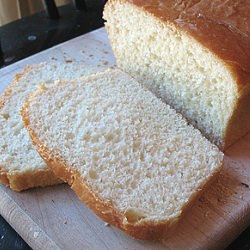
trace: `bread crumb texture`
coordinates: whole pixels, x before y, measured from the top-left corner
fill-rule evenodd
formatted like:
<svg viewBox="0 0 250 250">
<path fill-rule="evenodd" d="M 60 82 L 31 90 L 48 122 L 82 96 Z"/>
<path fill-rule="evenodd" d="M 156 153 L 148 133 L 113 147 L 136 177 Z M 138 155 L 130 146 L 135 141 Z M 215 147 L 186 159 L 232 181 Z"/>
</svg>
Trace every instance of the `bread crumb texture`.
<svg viewBox="0 0 250 250">
<path fill-rule="evenodd" d="M 47 90 L 41 90 L 29 100 L 28 111 L 29 125 L 28 129 L 33 131 L 40 143 L 46 147 L 50 153 L 52 158 L 59 159 L 64 162 L 68 169 L 79 172 L 82 179 L 98 197 L 107 202 L 111 201 L 113 206 L 131 223 L 141 223 L 146 221 L 163 222 L 179 217 L 184 207 L 195 193 L 218 171 L 222 163 L 223 155 L 217 148 L 202 136 L 200 132 L 187 123 L 183 118 L 149 91 L 141 87 L 137 82 L 121 71 L 114 69 L 92 76 L 84 78 L 82 82 L 66 83 L 51 87 Z"/>
<path fill-rule="evenodd" d="M 93 68 L 88 68 L 82 65 L 57 63 L 41 63 L 41 64 L 29 66 L 25 68 L 22 74 L 18 75 L 15 80 L 5 92 L 1 98 L 0 113 L 0 169 L 1 175 L 0 181 L 14 189 L 26 189 L 30 187 L 42 185 L 51 184 L 51 181 L 58 182 L 60 181 L 54 177 L 52 181 L 49 177 L 52 173 L 37 152 L 30 139 L 26 129 L 25 129 L 20 112 L 24 102 L 32 92 L 39 88 L 46 88 L 58 81 L 63 80 L 65 81 L 74 79 L 97 71 Z M 40 179 L 42 183 L 40 183 L 38 173 L 43 173 Z M 48 172 L 47 177 L 43 174 L 47 171 Z M 36 176 L 32 182 L 32 177 Z"/>
</svg>

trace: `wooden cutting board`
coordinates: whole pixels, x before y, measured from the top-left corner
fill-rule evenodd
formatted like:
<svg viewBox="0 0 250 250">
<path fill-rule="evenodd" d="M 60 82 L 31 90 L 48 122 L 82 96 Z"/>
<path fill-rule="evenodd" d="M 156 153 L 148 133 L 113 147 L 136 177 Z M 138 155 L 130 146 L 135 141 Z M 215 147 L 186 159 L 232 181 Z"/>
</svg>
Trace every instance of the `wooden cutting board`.
<svg viewBox="0 0 250 250">
<path fill-rule="evenodd" d="M 161 242 L 150 242 L 134 240 L 119 230 L 107 225 L 93 214 L 76 196 L 66 184 L 45 188 L 39 188 L 18 193 L 12 191 L 0 184 L 0 213 L 33 249 L 167 249 L 222 249 L 232 242 L 250 223 L 250 133 L 226 151 L 225 162 L 223 169 L 217 181 L 195 204 L 180 223 L 175 235 Z M 2 93 L 12 80 L 15 73 L 20 72 L 25 65 L 44 61 L 58 61 L 73 60 L 88 65 L 100 67 L 108 67 L 114 65 L 115 61 L 108 40 L 105 30 L 103 28 L 79 37 L 40 53 L 0 70 L 0 93 Z"/>
</svg>

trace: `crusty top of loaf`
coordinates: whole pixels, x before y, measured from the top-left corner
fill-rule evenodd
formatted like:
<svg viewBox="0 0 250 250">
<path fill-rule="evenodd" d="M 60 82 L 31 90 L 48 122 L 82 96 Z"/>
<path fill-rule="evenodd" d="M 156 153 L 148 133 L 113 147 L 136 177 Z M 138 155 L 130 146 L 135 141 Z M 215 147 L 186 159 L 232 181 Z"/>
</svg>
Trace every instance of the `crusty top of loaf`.
<svg viewBox="0 0 250 250">
<path fill-rule="evenodd" d="M 141 8 L 163 21 L 172 23 L 178 27 L 184 30 L 196 39 L 225 62 L 236 76 L 238 84 L 242 87 L 250 83 L 250 1 L 244 0 L 182 0 L 178 1 L 174 0 L 150 0 L 146 1 L 142 0 L 127 0 L 136 6 Z M 121 0 L 117 2 L 125 2 Z M 114 2 L 118 0 L 113 0 Z"/>
</svg>

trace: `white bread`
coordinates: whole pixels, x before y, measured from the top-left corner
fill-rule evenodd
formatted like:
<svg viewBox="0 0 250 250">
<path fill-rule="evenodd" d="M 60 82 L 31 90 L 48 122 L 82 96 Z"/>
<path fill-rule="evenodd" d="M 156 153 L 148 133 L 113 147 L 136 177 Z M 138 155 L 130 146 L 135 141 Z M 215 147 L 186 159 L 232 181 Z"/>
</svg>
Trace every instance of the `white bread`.
<svg viewBox="0 0 250 250">
<path fill-rule="evenodd" d="M 226 0 L 213 1 L 207 0 L 197 1 L 183 0 L 179 1 L 165 0 L 151 0 L 147 1 L 137 0 L 109 0 L 105 7 L 104 13 L 105 25 L 109 35 L 110 42 L 116 58 L 118 66 L 142 83 L 174 108 L 181 113 L 209 139 L 218 145 L 221 149 L 225 149 L 245 134 L 250 131 L 250 24 L 250 1 Z"/>
<path fill-rule="evenodd" d="M 98 70 L 94 68 L 88 68 L 82 65 L 77 65 L 70 63 L 43 63 L 26 67 L 21 74 L 16 75 L 13 83 L 9 86 L 0 99 L 0 182 L 8 186 L 15 191 L 19 191 L 33 187 L 44 186 L 60 183 L 61 181 L 59 178 L 55 177 L 36 151 L 23 124 L 20 110 L 23 105 L 24 100 L 42 84 L 45 86 L 52 84 L 57 80 L 68 80 L 80 77 L 84 75 L 93 73 Z"/>
<path fill-rule="evenodd" d="M 178 114 L 149 91 L 143 88 L 133 79 L 128 75 L 117 69 L 113 69 L 69 83 L 60 83 L 47 89 L 40 89 L 26 101 L 22 113 L 24 123 L 37 150 L 58 177 L 69 183 L 80 199 L 84 202 L 98 215 L 107 222 L 121 229 L 136 238 L 143 239 L 160 239 L 170 233 L 187 208 L 208 183 L 214 180 L 222 164 L 223 154 Z"/>
</svg>

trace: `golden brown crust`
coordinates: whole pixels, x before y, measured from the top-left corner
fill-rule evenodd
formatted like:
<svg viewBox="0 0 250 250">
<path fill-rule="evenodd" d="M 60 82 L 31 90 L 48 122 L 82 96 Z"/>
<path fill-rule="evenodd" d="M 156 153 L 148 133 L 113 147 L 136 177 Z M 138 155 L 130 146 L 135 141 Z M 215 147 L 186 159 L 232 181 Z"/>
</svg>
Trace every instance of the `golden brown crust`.
<svg viewBox="0 0 250 250">
<path fill-rule="evenodd" d="M 6 169 L 0 168 L 0 183 L 5 184 L 3 185 L 9 186 L 9 180 L 7 176 L 7 172 L 4 170 Z"/>
<path fill-rule="evenodd" d="M 13 190 L 18 192 L 31 188 L 38 187 L 42 187 L 63 183 L 63 181 L 54 175 L 53 172 L 49 169 L 41 169 L 39 170 L 23 172 L 1 172 L 0 175 L 0 182 L 8 186 Z"/>
<path fill-rule="evenodd" d="M 126 215 L 114 207 L 111 201 L 106 201 L 100 198 L 88 185 L 80 175 L 80 173 L 73 167 L 67 165 L 62 159 L 56 158 L 50 150 L 44 145 L 35 132 L 30 126 L 29 113 L 29 101 L 26 102 L 22 110 L 22 115 L 24 123 L 28 130 L 33 143 L 37 148 L 37 150 L 47 164 L 53 171 L 55 175 L 59 177 L 70 185 L 77 195 L 87 206 L 93 210 L 93 212 L 105 221 L 112 225 L 117 227 L 133 237 L 137 239 L 148 240 L 158 240 L 170 237 L 176 228 L 180 219 L 192 206 L 194 202 L 211 183 L 215 180 L 218 175 L 219 171 L 214 174 L 207 183 L 204 183 L 202 187 L 190 197 L 190 200 L 184 208 L 180 217 L 177 217 L 167 221 L 151 221 L 135 222 L 135 223 L 127 221 Z"/>
<path fill-rule="evenodd" d="M 41 187 L 53 185 L 58 184 L 63 182 L 62 180 L 55 176 L 49 168 L 45 169 L 41 169 L 33 171 L 22 172 L 14 171 L 8 171 L 4 166 L 0 166 L 0 183 L 10 187 L 13 191 L 20 191 L 35 187 Z M 12 83 L 9 85 L 0 98 L 0 111 L 4 107 L 7 98 L 11 95 L 14 88 L 16 84 L 19 84 L 19 79 L 22 78 L 25 73 L 32 69 L 32 66 L 26 66 L 20 74 L 16 74 Z"/>
<path fill-rule="evenodd" d="M 180 1 L 166 0 L 151 0 L 147 1 L 141 0 L 130 0 L 126 1 L 116 0 L 111 0 L 110 3 L 115 2 L 128 2 L 140 8 L 166 23 L 172 23 L 181 30 L 185 31 L 211 51 L 224 62 L 235 77 L 235 78 L 240 90 L 244 86 L 250 84 L 250 20 L 249 16 L 250 10 L 250 2 L 237 0 L 227 0 L 229 1 L 219 0 L 214 1 L 206 0 L 184 0 Z"/>
</svg>

